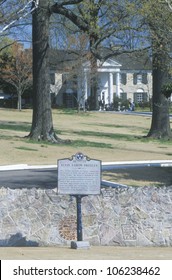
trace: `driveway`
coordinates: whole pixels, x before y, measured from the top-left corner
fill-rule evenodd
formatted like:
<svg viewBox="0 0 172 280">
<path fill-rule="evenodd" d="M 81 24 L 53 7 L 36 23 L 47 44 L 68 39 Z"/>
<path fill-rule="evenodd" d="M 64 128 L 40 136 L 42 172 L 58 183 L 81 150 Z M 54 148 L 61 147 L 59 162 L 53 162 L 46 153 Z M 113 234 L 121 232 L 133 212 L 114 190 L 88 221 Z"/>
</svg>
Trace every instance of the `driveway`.
<svg viewBox="0 0 172 280">
<path fill-rule="evenodd" d="M 13 170 L 0 171 L 0 186 L 14 188 L 18 187 L 20 188 L 24 187 L 31 188 L 35 187 L 38 188 L 47 188 L 45 187 L 51 188 L 55 188 L 57 185 L 57 168 L 46 168 L 38 169 L 34 168 L 36 169 Z"/>
</svg>

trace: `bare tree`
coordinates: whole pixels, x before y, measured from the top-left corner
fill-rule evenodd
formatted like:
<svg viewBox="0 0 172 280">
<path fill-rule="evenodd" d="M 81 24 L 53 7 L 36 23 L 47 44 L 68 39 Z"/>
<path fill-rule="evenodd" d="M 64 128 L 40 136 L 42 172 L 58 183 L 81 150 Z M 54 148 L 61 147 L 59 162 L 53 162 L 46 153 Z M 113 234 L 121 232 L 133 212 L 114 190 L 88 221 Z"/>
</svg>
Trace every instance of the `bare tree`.
<svg viewBox="0 0 172 280">
<path fill-rule="evenodd" d="M 30 34 L 31 24 L 31 12 L 37 7 L 39 0 L 34 0 L 35 5 L 32 8 L 31 5 L 33 1 L 31 0 L 2 0 L 4 1 L 0 1 L 0 37 L 2 40 L 6 37 L 13 39 L 13 41 L 23 42 L 29 44 L 29 48 L 31 45 L 31 38 Z M 4 43 L 3 47 L 0 47 L 0 51 L 4 49 L 6 46 Z M 8 48 L 9 44 L 7 44 Z"/>
</svg>

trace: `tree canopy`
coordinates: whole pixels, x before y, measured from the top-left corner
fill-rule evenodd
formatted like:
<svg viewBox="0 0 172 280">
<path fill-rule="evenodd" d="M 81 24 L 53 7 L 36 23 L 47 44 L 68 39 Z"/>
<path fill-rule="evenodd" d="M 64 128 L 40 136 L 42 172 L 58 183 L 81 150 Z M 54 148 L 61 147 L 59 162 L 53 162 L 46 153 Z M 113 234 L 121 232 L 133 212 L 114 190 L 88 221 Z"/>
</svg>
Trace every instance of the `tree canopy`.
<svg viewBox="0 0 172 280">
<path fill-rule="evenodd" d="M 18 109 L 21 110 L 21 98 L 23 93 L 29 88 L 31 88 L 32 82 L 32 58 L 31 49 L 25 50 L 21 44 L 15 43 L 11 45 L 10 50 L 9 52 L 5 52 L 0 55 L 0 78 L 1 84 L 4 89 L 8 86 L 9 89 L 11 85 L 11 87 L 10 92 L 14 94 L 16 93 L 18 97 Z"/>
</svg>

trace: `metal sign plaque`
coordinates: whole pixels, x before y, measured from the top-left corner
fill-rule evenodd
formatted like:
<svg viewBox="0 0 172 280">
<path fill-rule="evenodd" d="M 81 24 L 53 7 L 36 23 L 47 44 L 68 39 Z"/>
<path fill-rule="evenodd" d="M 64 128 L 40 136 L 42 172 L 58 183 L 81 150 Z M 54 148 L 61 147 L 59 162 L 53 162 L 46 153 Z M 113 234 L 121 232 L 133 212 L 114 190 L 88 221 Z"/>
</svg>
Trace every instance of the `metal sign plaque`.
<svg viewBox="0 0 172 280">
<path fill-rule="evenodd" d="M 77 153 L 70 159 L 64 159 L 58 160 L 58 193 L 60 194 L 83 195 L 100 194 L 101 178 L 101 161 L 92 159 L 90 159 L 86 156 L 81 153 Z"/>
</svg>

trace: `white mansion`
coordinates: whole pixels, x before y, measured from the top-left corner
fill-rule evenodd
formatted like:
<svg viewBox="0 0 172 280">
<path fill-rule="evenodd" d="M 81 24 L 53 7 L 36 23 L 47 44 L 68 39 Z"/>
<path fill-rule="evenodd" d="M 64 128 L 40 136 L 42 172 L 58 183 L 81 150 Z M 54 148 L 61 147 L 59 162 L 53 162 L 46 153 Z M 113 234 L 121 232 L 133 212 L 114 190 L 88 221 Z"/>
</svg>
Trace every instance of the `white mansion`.
<svg viewBox="0 0 172 280">
<path fill-rule="evenodd" d="M 152 76 L 151 63 L 150 59 L 146 53 L 143 53 L 122 54 L 108 59 L 104 62 L 97 61 L 98 98 L 106 104 L 110 104 L 114 102 L 115 97 L 125 100 L 130 99 L 136 103 L 148 102 L 152 95 Z M 77 102 L 84 107 L 85 101 L 90 97 L 90 63 L 72 52 L 68 51 L 52 51 L 50 58 L 51 75 L 51 91 L 54 97 L 54 101 L 58 106 L 75 107 Z"/>
</svg>

